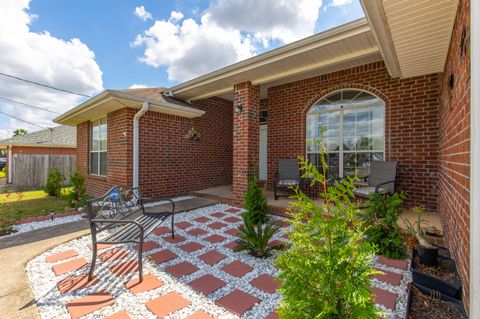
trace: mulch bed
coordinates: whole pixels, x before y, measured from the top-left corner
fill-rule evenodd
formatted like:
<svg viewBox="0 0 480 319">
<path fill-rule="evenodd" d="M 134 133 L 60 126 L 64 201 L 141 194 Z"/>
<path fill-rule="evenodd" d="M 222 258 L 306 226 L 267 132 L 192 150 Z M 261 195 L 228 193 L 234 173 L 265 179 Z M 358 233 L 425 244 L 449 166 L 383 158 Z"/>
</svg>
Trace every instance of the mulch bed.
<svg viewBox="0 0 480 319">
<path fill-rule="evenodd" d="M 429 274 L 433 276 L 448 282 L 455 284 L 461 282 L 461 280 L 453 270 L 454 268 L 453 261 L 449 259 L 442 258 L 438 258 L 438 266 L 434 267 L 426 266 L 421 263 L 418 256 L 413 259 L 415 269 Z"/>
<path fill-rule="evenodd" d="M 416 287 L 412 286 L 411 288 L 412 290 L 411 301 L 409 315 L 409 319 L 429 319 L 433 318 L 440 319 L 454 319 L 463 318 L 463 315 L 459 308 L 457 304 L 445 301 L 429 296 L 422 294 Z"/>
</svg>

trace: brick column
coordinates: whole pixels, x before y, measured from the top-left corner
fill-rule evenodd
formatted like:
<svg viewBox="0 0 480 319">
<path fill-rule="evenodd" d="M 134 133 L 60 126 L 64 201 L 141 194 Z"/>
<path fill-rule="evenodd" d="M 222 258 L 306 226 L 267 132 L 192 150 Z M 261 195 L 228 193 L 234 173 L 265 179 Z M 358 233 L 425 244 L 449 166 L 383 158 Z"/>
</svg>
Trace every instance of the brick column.
<svg viewBox="0 0 480 319">
<path fill-rule="evenodd" d="M 243 200 L 244 195 L 247 191 L 249 174 L 254 171 L 258 172 L 259 138 L 259 120 L 260 98 L 260 90 L 259 86 L 254 86 L 249 82 L 245 82 L 234 85 L 234 96 L 233 105 L 234 109 L 233 120 L 233 193 L 236 200 Z M 239 107 L 242 107 L 242 112 L 236 114 L 235 110 Z"/>
</svg>

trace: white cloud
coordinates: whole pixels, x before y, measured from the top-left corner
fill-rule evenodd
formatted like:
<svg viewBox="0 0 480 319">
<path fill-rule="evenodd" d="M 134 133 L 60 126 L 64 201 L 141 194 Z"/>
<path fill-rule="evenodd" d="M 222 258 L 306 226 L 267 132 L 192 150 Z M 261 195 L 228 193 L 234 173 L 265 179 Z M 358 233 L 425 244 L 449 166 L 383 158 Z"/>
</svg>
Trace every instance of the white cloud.
<svg viewBox="0 0 480 319">
<path fill-rule="evenodd" d="M 144 6 L 138 6 L 140 7 L 136 7 L 134 13 L 135 15 L 144 21 L 149 20 L 147 19 L 152 19 L 152 14 L 146 10 Z"/>
<path fill-rule="evenodd" d="M 131 46 L 136 47 L 144 47 L 144 51 L 140 61 L 155 67 L 166 67 L 169 80 L 174 81 L 184 81 L 250 57 L 257 53 L 257 48 L 261 46 L 268 48 L 273 40 L 287 43 L 304 37 L 313 34 L 323 0 L 264 0 L 260 1 L 252 0 L 239 1 L 233 0 L 217 0 L 202 15 L 199 22 L 189 18 L 184 20 L 181 12 L 172 11 L 169 20 L 158 20 L 142 34 L 138 34 Z"/>
<path fill-rule="evenodd" d="M 30 25 L 36 16 L 28 13 L 29 5 L 29 0 L 1 0 L 0 5 L 0 50 L 0 71 L 9 74 L 30 80 L 69 90 L 91 95 L 103 89 L 102 73 L 96 62 L 94 53 L 83 43 L 78 39 L 64 40 L 56 38 L 47 32 L 37 33 L 30 31 Z M 68 94 L 0 76 L 0 96 L 14 100 L 38 106 L 49 108 L 54 111 L 62 113 L 75 106 L 86 98 Z M 24 106 L 6 102 L 0 100 L 0 110 L 26 120 L 46 127 L 56 125 L 50 121 L 57 115 Z M 34 132 L 40 128 L 12 119 L 0 124 L 0 138 L 9 137 L 14 129 L 22 127 Z"/>
<path fill-rule="evenodd" d="M 347 4 L 351 4 L 353 0 L 332 0 L 330 4 L 332 6 L 342 6 Z"/>
<path fill-rule="evenodd" d="M 137 89 L 144 88 L 148 88 L 151 86 L 144 84 L 134 84 L 130 86 L 129 89 Z"/>
</svg>

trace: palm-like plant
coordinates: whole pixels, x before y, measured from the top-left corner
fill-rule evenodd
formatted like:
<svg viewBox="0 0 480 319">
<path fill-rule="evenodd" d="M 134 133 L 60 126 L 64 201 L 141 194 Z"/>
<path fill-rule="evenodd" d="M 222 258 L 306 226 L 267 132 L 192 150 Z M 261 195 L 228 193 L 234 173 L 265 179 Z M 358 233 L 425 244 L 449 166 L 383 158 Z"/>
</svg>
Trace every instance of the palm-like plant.
<svg viewBox="0 0 480 319">
<path fill-rule="evenodd" d="M 256 224 L 246 215 L 244 215 L 244 223 L 238 227 L 239 233 L 237 242 L 238 244 L 237 251 L 249 251 L 250 254 L 258 258 L 265 258 L 271 255 L 271 251 L 277 247 L 276 246 L 270 247 L 268 245 L 274 234 L 278 231 L 280 227 L 271 222 L 268 222 L 264 224 L 260 222 Z"/>
</svg>

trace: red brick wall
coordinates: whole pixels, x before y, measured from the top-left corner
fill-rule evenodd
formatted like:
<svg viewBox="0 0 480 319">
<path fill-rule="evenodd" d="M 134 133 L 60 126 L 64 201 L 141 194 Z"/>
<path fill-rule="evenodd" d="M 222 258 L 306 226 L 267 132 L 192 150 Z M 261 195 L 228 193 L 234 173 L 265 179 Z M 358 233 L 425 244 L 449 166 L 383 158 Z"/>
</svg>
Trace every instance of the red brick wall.
<svg viewBox="0 0 480 319">
<path fill-rule="evenodd" d="M 140 120 L 140 167 L 140 189 L 149 196 L 171 196 L 185 194 L 197 190 L 220 185 L 227 185 L 232 183 L 232 113 L 233 109 L 232 102 L 218 98 L 211 98 L 194 102 L 194 106 L 207 112 L 204 115 L 194 119 L 190 119 L 152 112 L 147 112 Z M 192 126 L 202 134 L 201 139 L 197 141 L 188 140 L 184 137 Z"/>
<path fill-rule="evenodd" d="M 385 103 L 386 151 L 386 158 L 399 161 L 398 189 L 408 192 L 408 204 L 419 203 L 424 204 L 433 209 L 437 207 L 438 188 L 437 184 L 438 150 L 438 138 L 439 78 L 437 74 L 406 79 L 391 79 L 382 61 L 320 76 L 298 81 L 270 88 L 268 92 L 268 167 L 269 187 L 272 187 L 276 173 L 278 160 L 282 158 L 295 158 L 300 155 L 305 156 L 305 139 L 306 113 L 315 102 L 328 93 L 344 88 L 356 88 L 369 91 L 383 99 Z"/>
<path fill-rule="evenodd" d="M 13 146 L 12 149 L 12 154 L 36 155 L 50 155 L 48 154 L 57 155 L 75 155 L 76 153 L 76 149 L 74 148 L 60 148 L 56 147 L 52 148 L 46 147 L 38 147 L 18 146 Z"/>
<path fill-rule="evenodd" d="M 456 260 L 463 283 L 464 301 L 468 304 L 469 274 L 469 230 L 470 220 L 469 216 L 470 150 L 470 67 L 469 44 L 470 14 L 469 0 L 459 1 L 459 6 L 445 69 L 440 80 L 441 100 L 440 98 L 439 141 L 439 209 L 441 213 L 447 241 L 452 255 Z M 465 26 L 467 44 L 463 55 L 461 51 L 462 31 Z M 451 75 L 453 75 L 453 87 L 449 85 Z"/>
</svg>

